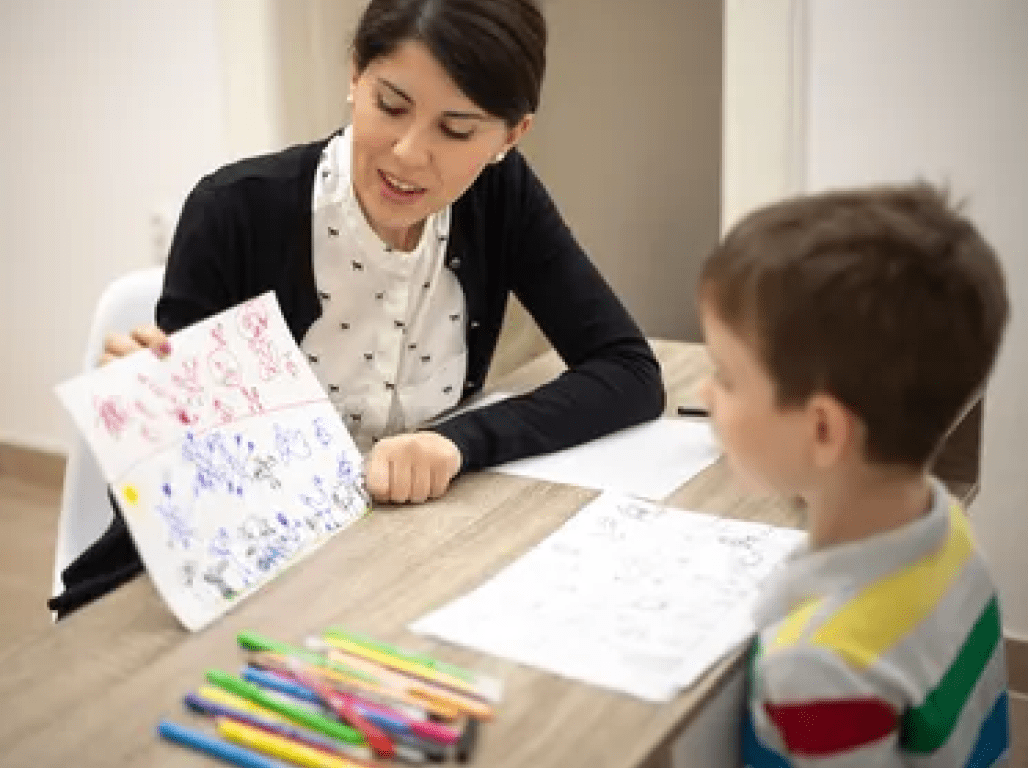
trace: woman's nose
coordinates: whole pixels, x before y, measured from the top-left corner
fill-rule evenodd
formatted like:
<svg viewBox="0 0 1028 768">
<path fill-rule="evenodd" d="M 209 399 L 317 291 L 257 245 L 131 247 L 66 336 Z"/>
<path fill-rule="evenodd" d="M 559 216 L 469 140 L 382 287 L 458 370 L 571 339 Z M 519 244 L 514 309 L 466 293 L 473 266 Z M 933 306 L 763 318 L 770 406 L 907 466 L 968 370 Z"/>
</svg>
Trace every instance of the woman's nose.
<svg viewBox="0 0 1028 768">
<path fill-rule="evenodd" d="M 422 166 L 428 164 L 429 152 L 429 147 L 425 132 L 413 124 L 400 136 L 394 145 L 393 151 L 397 158 L 407 165 L 414 166 Z"/>
</svg>

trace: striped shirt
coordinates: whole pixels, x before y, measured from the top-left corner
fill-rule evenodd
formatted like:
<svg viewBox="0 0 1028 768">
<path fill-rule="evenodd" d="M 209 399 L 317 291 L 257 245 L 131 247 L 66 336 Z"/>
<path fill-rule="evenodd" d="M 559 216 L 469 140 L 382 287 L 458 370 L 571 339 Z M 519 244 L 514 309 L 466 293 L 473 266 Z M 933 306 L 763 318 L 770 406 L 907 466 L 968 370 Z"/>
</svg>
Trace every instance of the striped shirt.
<svg viewBox="0 0 1028 768">
<path fill-rule="evenodd" d="M 965 514 L 939 482 L 933 481 L 933 507 L 927 515 L 892 532 L 821 551 L 800 550 L 766 584 L 756 609 L 758 635 L 753 654 L 743 738 L 743 755 L 749 768 L 833 768 L 901 766 L 971 768 L 1005 765 L 1009 740 L 1006 673 L 996 589 L 980 555 L 976 552 Z"/>
</svg>

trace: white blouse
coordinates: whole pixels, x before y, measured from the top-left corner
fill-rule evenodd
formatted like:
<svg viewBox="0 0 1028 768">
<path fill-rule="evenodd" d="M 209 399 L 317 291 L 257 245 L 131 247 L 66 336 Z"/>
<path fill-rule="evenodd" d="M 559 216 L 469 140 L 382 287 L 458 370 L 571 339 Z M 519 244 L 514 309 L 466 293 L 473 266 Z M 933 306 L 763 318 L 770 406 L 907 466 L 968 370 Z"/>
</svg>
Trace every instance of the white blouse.
<svg viewBox="0 0 1028 768">
<path fill-rule="evenodd" d="M 350 173 L 352 136 L 350 127 L 327 144 L 315 176 L 312 205 L 312 247 L 313 269 L 323 312 L 304 336 L 300 346 L 361 451 L 366 452 L 377 438 L 414 429 L 458 402 L 466 372 L 465 300 L 458 279 L 444 264 L 450 221 L 450 206 L 427 218 L 418 246 L 411 253 L 392 251 L 371 229 L 356 198 Z"/>
</svg>

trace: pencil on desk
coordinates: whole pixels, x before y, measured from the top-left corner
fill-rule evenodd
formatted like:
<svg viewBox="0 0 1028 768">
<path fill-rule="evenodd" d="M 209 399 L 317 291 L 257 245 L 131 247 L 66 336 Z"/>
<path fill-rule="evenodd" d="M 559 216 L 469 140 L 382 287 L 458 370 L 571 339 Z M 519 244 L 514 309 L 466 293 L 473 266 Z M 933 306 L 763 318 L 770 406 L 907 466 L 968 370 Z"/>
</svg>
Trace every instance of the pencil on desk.
<svg viewBox="0 0 1028 768">
<path fill-rule="evenodd" d="M 689 406 L 678 406 L 676 412 L 678 416 L 693 417 L 709 417 L 710 415 L 709 410 L 701 407 Z"/>
</svg>

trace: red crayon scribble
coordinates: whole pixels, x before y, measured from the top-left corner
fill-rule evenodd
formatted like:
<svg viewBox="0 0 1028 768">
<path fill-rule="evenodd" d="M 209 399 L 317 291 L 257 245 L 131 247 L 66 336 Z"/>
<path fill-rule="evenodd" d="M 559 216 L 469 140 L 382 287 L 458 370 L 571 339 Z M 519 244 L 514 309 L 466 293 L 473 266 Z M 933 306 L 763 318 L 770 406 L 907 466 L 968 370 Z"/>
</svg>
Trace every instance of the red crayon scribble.
<svg viewBox="0 0 1028 768">
<path fill-rule="evenodd" d="M 151 419 L 156 419 L 157 417 L 141 400 L 137 399 L 135 402 L 135 406 L 138 411 L 145 416 Z"/>
<path fill-rule="evenodd" d="M 223 326 L 220 322 L 212 329 L 211 333 L 217 345 L 217 349 L 223 349 L 227 347 L 227 343 Z"/>
<path fill-rule="evenodd" d="M 234 387 L 240 383 L 238 360 L 228 349 L 218 349 L 211 352 L 208 356 L 208 368 L 215 381 L 221 385 Z"/>
<path fill-rule="evenodd" d="M 217 412 L 219 417 L 223 423 L 227 423 L 233 420 L 234 414 L 230 406 L 224 403 L 220 400 L 216 398 L 213 403 L 213 406 Z"/>
<path fill-rule="evenodd" d="M 286 369 L 293 378 L 297 378 L 299 375 L 299 369 L 295 362 L 292 359 L 290 350 L 283 354 L 284 365 Z"/>
<path fill-rule="evenodd" d="M 173 374 L 172 379 L 178 386 L 192 393 L 201 393 L 203 388 L 198 379 L 198 362 L 195 357 L 191 360 L 186 360 L 182 362 L 183 375 Z"/>
<path fill-rule="evenodd" d="M 261 336 L 268 326 L 268 314 L 261 301 L 256 298 L 244 306 L 237 315 L 239 330 L 243 337 L 249 339 L 255 339 Z"/>
<path fill-rule="evenodd" d="M 149 424 L 142 424 L 140 430 L 143 437 L 150 442 L 155 443 L 159 442 L 159 435 Z"/>
<path fill-rule="evenodd" d="M 170 411 L 177 419 L 180 423 L 186 426 L 191 426 L 195 424 L 199 421 L 199 417 L 195 415 L 191 415 L 186 409 L 180 407 L 173 411 Z"/>
<path fill-rule="evenodd" d="M 250 341 L 249 346 L 258 359 L 258 374 L 262 380 L 267 381 L 279 375 L 281 371 L 275 350 L 270 340 L 261 338 Z"/>
<path fill-rule="evenodd" d="M 154 381 L 144 374 L 140 373 L 138 376 L 138 381 L 148 387 L 152 393 L 159 397 L 167 399 L 171 399 L 168 394 L 161 385 Z"/>
<path fill-rule="evenodd" d="M 245 396 L 251 413 L 260 413 L 264 410 L 262 405 L 260 402 L 260 394 L 256 387 L 249 387 L 249 389 L 243 386 L 238 389 Z"/>
<path fill-rule="evenodd" d="M 120 438 L 129 422 L 129 411 L 120 405 L 116 398 L 111 397 L 104 399 L 94 398 L 94 405 L 96 409 L 98 418 L 111 436 L 115 438 Z"/>
</svg>

